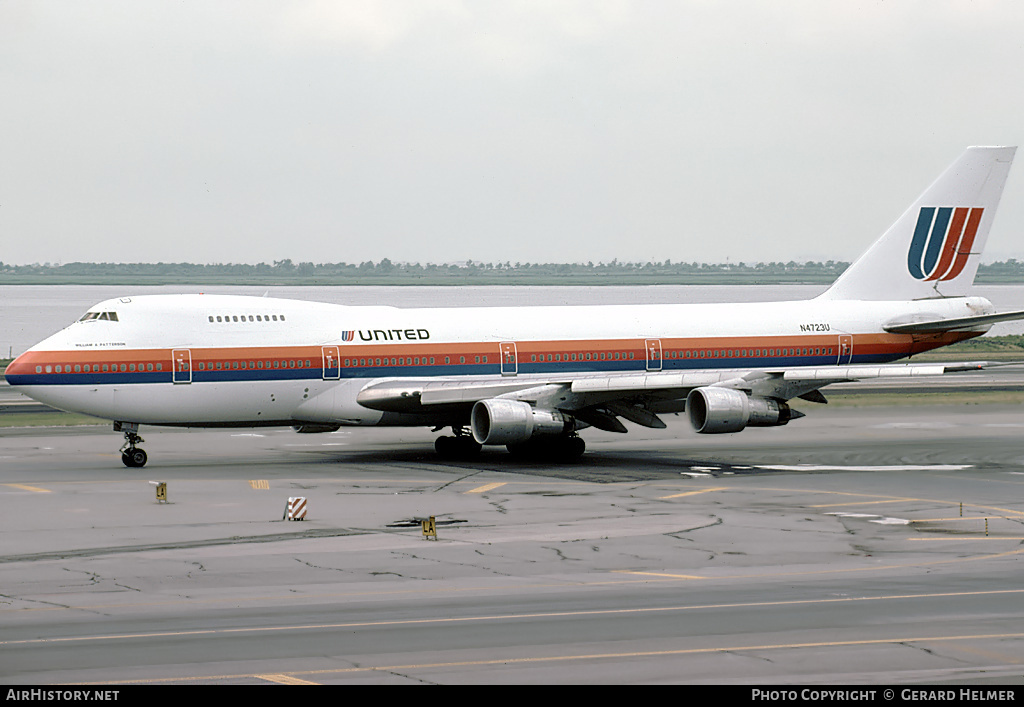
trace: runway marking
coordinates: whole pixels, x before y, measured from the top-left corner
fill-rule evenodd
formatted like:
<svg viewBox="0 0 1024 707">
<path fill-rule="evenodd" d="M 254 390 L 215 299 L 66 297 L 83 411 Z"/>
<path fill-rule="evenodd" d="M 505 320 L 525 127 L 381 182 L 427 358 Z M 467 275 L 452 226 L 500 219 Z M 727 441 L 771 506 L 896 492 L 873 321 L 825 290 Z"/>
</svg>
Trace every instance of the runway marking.
<svg viewBox="0 0 1024 707">
<path fill-rule="evenodd" d="M 293 685 L 315 685 L 320 684 L 285 674 L 260 674 L 258 675 L 254 675 L 253 677 L 278 684 Z"/>
<path fill-rule="evenodd" d="M 496 482 L 488 484 L 464 492 L 468 494 L 473 493 L 483 493 L 500 487 L 506 485 L 507 482 Z"/>
<path fill-rule="evenodd" d="M 644 576 L 651 576 L 678 579 L 690 579 L 699 580 L 708 579 L 708 577 L 695 575 L 690 575 L 667 573 L 662 573 L 642 571 L 632 571 L 620 570 L 615 573 Z"/>
<path fill-rule="evenodd" d="M 864 506 L 897 503 L 912 501 L 918 499 L 902 498 L 897 499 L 862 502 L 852 502 L 829 504 L 820 504 L 807 506 L 810 508 L 829 508 L 847 506 Z"/>
<path fill-rule="evenodd" d="M 969 641 L 986 641 L 1024 638 L 1024 633 L 996 633 L 992 634 L 898 636 L 889 638 L 791 643 L 761 644 L 750 644 L 644 651 L 613 652 L 523 657 L 508 657 L 489 659 L 394 665 L 362 666 L 331 669 L 292 671 L 290 675 L 314 676 L 351 674 L 365 672 L 406 672 L 412 670 L 448 669 L 463 667 L 504 666 L 566 662 L 570 661 L 668 657 L 673 656 L 777 650 L 814 649 L 838 647 Z M 261 676 L 243 673 L 230 675 L 202 675 L 174 678 L 164 678 L 137 680 L 119 680 L 116 684 L 156 684 L 174 682 L 210 680 L 236 680 Z M 89 685 L 114 684 L 106 682 L 76 684 Z"/>
<path fill-rule="evenodd" d="M 865 566 L 837 569 L 811 570 L 799 572 L 771 572 L 750 574 L 722 575 L 712 578 L 718 580 L 759 579 L 770 577 L 785 577 L 822 575 L 859 572 L 882 571 L 912 567 L 927 567 L 939 565 L 995 559 L 1023 554 L 1024 549 L 1016 549 L 1000 553 L 988 554 L 969 557 L 959 557 L 950 559 L 871 566 Z M 681 578 L 696 579 L 713 579 L 709 577 L 665 574 L 656 575 L 669 579 Z M 640 571 L 620 570 L 612 570 L 613 574 L 634 574 L 638 575 L 651 574 Z M 963 538 L 967 539 L 989 539 L 987 538 Z M 994 537 L 990 539 L 1004 539 Z M 934 538 L 938 540 L 943 538 Z"/>
<path fill-rule="evenodd" d="M 727 490 L 728 487 L 715 487 L 706 489 L 690 491 L 672 495 L 659 497 L 659 500 L 664 500 L 684 497 L 718 491 Z"/>
<path fill-rule="evenodd" d="M 252 489 L 257 490 L 269 490 L 270 486 L 268 480 L 250 480 L 249 483 Z"/>
<path fill-rule="evenodd" d="M 909 521 L 912 523 L 940 522 L 968 521 L 993 520 L 1010 519 L 1005 516 L 967 516 L 961 517 L 957 517 L 921 519 L 913 519 Z M 1018 520 L 1020 519 L 1014 518 L 1011 520 Z"/>
<path fill-rule="evenodd" d="M 1007 540 L 1021 541 L 1024 540 L 1024 536 L 1003 536 L 991 535 L 989 536 L 954 536 L 930 538 L 907 538 L 911 542 L 927 542 L 950 541 L 984 541 Z M 981 532 L 980 529 L 974 532 Z"/>
<path fill-rule="evenodd" d="M 973 592 L 943 592 L 922 594 L 890 595 L 871 597 L 833 597 L 827 598 L 693 605 L 678 605 L 659 607 L 600 609 L 588 610 L 451 617 L 316 624 L 228 628 L 102 635 L 8 640 L 0 641 L 0 646 L 80 643 L 101 641 L 212 635 L 261 634 L 290 631 L 307 631 L 440 624 L 483 623 L 499 621 L 546 619 L 551 618 L 643 614 L 692 611 L 714 609 L 759 608 L 786 606 L 813 605 L 955 597 L 1009 595 L 1024 593 L 1024 588 Z"/>
<path fill-rule="evenodd" d="M 898 471 L 958 471 L 973 468 L 971 464 L 953 465 L 875 465 L 823 465 L 801 464 L 799 465 L 759 465 L 755 468 L 776 471 L 860 471 L 875 472 Z"/>
<path fill-rule="evenodd" d="M 40 493 L 48 493 L 52 492 L 52 490 L 39 487 L 24 484 L 12 483 L 7 483 L 3 485 L 22 490 L 35 492 Z"/>
</svg>

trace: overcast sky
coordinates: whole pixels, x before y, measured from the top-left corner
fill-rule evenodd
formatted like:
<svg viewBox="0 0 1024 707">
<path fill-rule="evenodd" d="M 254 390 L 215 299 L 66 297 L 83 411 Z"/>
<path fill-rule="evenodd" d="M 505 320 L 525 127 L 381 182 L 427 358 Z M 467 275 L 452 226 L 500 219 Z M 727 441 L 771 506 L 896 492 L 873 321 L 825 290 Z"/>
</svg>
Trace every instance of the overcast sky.
<svg viewBox="0 0 1024 707">
<path fill-rule="evenodd" d="M 317 1 L 0 0 L 0 261 L 14 263 L 92 261 L 125 262 L 420 261 L 534 262 L 851 260 L 861 253 L 967 145 L 1024 143 L 1024 2 L 654 1 Z M 1010 176 L 984 261 L 1024 256 L 1024 150 Z"/>
</svg>

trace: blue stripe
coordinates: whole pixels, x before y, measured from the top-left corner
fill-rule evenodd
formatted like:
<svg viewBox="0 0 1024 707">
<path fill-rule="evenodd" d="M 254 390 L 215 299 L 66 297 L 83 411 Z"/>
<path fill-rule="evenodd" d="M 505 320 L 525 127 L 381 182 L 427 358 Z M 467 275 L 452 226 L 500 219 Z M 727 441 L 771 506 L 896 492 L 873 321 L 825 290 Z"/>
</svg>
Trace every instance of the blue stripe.
<svg viewBox="0 0 1024 707">
<path fill-rule="evenodd" d="M 930 230 L 936 208 L 930 207 L 923 207 L 920 212 L 918 220 L 908 253 L 908 268 L 911 275 L 916 279 L 923 280 L 925 276 L 921 269 L 922 255 Z"/>
<path fill-rule="evenodd" d="M 953 210 L 951 207 L 943 207 L 938 209 L 938 214 L 932 227 L 924 259 L 923 272 L 926 276 L 931 275 L 936 265 L 943 246 L 945 242 L 950 220 Z"/>
<path fill-rule="evenodd" d="M 839 354 L 827 354 L 762 357 L 664 359 L 661 366 L 664 371 L 706 370 L 740 368 L 835 366 Z M 172 384 L 172 372 L 85 374 L 44 374 L 10 375 L 6 377 L 9 384 L 15 386 L 42 385 L 120 385 L 156 383 Z M 420 366 L 382 366 L 342 369 L 342 380 L 381 377 L 425 377 L 479 375 L 500 376 L 500 363 Z M 318 381 L 322 379 L 322 369 L 224 370 L 222 371 L 193 371 L 191 384 L 298 380 Z M 585 373 L 646 372 L 646 362 L 642 360 L 627 361 L 519 362 L 519 374 L 567 375 Z M 900 353 L 854 355 L 852 363 L 884 363 L 904 358 Z"/>
</svg>

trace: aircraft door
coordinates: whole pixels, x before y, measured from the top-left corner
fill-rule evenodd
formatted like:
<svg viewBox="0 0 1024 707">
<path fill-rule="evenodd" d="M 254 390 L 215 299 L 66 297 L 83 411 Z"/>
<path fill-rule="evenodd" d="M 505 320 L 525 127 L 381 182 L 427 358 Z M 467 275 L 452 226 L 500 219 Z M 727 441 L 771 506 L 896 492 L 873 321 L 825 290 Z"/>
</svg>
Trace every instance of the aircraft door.
<svg viewBox="0 0 1024 707">
<path fill-rule="evenodd" d="M 336 380 L 340 379 L 341 367 L 339 347 L 335 346 L 322 346 L 323 374 L 323 380 Z"/>
<path fill-rule="evenodd" d="M 172 352 L 172 381 L 176 384 L 190 384 L 192 381 L 191 358 L 190 349 L 174 349 Z"/>
<path fill-rule="evenodd" d="M 646 351 L 646 371 L 662 371 L 662 350 L 661 341 L 657 339 L 647 339 L 645 343 Z"/>
<path fill-rule="evenodd" d="M 504 376 L 517 376 L 517 351 L 515 342 L 503 342 L 499 344 L 500 363 L 501 373 Z"/>
<path fill-rule="evenodd" d="M 853 351 L 853 339 L 852 335 L 840 335 L 838 345 L 839 354 L 838 356 L 837 365 L 845 365 L 851 363 Z"/>
</svg>

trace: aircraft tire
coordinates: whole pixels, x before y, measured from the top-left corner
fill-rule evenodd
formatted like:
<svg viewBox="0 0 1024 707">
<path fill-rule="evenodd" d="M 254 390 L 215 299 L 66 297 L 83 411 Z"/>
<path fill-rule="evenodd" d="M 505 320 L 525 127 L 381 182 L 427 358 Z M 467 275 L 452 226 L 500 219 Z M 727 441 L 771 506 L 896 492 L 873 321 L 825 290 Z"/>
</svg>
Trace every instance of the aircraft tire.
<svg viewBox="0 0 1024 707">
<path fill-rule="evenodd" d="M 148 460 L 148 456 L 146 452 L 140 448 L 133 448 L 122 453 L 122 461 L 126 467 L 133 468 L 139 468 L 144 467 Z"/>
<path fill-rule="evenodd" d="M 480 453 L 482 446 L 470 437 L 462 437 L 443 436 L 435 439 L 435 451 L 441 458 L 454 460 L 461 459 L 470 459 L 475 457 Z"/>
<path fill-rule="evenodd" d="M 507 449 L 513 458 L 542 463 L 544 462 L 571 463 L 577 461 L 585 451 L 585 441 L 576 435 L 556 438 L 536 438 L 524 442 L 505 445 Z"/>
</svg>

